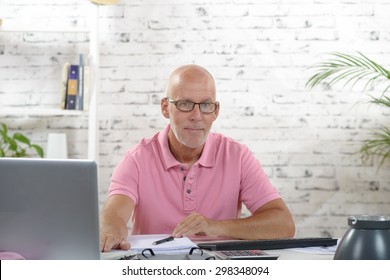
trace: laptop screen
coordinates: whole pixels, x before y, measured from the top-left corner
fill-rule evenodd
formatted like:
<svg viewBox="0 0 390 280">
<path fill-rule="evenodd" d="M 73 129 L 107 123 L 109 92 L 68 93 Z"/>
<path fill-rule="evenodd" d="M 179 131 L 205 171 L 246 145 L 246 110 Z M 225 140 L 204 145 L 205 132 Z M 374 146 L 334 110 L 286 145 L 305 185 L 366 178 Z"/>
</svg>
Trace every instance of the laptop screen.
<svg viewBox="0 0 390 280">
<path fill-rule="evenodd" d="M 0 158 L 0 252 L 9 252 L 16 253 L 27 259 L 100 259 L 99 240 L 99 231 L 97 177 L 97 164 L 93 161 L 81 160 L 24 159 L 18 158 Z"/>
</svg>

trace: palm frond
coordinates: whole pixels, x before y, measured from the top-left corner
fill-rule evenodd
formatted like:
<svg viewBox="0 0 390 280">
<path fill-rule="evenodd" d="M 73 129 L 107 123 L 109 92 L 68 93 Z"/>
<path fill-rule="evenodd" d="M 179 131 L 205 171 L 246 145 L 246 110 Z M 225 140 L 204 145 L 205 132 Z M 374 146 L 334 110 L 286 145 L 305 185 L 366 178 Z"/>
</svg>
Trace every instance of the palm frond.
<svg viewBox="0 0 390 280">
<path fill-rule="evenodd" d="M 371 103 L 383 106 L 388 107 L 390 108 L 390 97 L 384 96 L 379 97 L 381 98 L 375 98 L 377 97 L 370 96 L 372 100 L 370 101 Z"/>
<path fill-rule="evenodd" d="M 390 71 L 386 69 L 382 66 L 360 53 L 353 55 L 336 52 L 334 53 L 330 53 L 330 58 L 322 62 L 313 65 L 311 68 L 316 70 L 314 74 L 309 78 L 306 84 L 306 88 L 313 88 L 328 79 L 328 85 L 332 86 L 345 79 L 344 87 L 352 83 L 352 88 L 358 81 L 367 80 L 367 81 L 363 90 L 377 82 L 385 80 L 390 82 Z M 390 89 L 390 85 L 385 88 L 382 95 L 386 93 L 386 91 Z"/>
<path fill-rule="evenodd" d="M 390 158 L 390 128 L 382 128 L 382 130 L 378 132 L 375 132 L 374 135 L 375 139 L 369 140 L 367 140 L 364 144 L 361 149 L 361 152 L 363 156 L 363 159 L 367 159 L 368 157 L 375 156 L 381 158 L 379 165 L 379 168 L 385 161 L 385 160 Z"/>
<path fill-rule="evenodd" d="M 329 58 L 310 67 L 315 70 L 314 74 L 309 78 L 306 84 L 306 88 L 313 88 L 319 85 L 323 82 L 327 81 L 329 87 L 344 81 L 343 87 L 350 85 L 353 87 L 360 81 L 365 81 L 363 91 L 365 91 L 370 87 L 376 85 L 377 83 L 385 81 L 387 84 L 380 97 L 375 97 L 370 95 L 371 103 L 390 108 L 390 96 L 385 94 L 390 90 L 390 71 L 359 52 L 355 55 L 346 54 L 338 52 L 329 53 Z M 386 160 L 390 159 L 390 128 L 385 127 L 374 133 L 372 139 L 365 141 L 360 151 L 364 159 L 371 157 L 376 157 L 380 158 L 379 168 Z"/>
</svg>

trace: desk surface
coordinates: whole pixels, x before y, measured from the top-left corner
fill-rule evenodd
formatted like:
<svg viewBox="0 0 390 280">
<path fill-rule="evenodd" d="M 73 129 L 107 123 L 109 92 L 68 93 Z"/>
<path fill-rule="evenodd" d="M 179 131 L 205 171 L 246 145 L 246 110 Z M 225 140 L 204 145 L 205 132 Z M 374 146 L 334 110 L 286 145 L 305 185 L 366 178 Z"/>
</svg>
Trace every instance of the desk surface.
<svg viewBox="0 0 390 280">
<path fill-rule="evenodd" d="M 337 246 L 332 246 L 328 247 L 314 247 L 300 248 L 282 249 L 266 250 L 262 250 L 271 254 L 275 254 L 279 255 L 278 260 L 333 260 L 334 254 L 336 250 Z M 215 240 L 215 239 L 205 236 L 206 237 L 199 237 L 191 238 L 192 241 L 196 243 L 212 242 L 217 241 L 231 241 L 228 239 L 224 240 L 220 239 Z"/>
<path fill-rule="evenodd" d="M 303 252 L 298 250 L 292 249 L 280 249 L 276 250 L 263 250 L 267 253 L 280 255 L 279 256 L 278 260 L 333 260 L 333 258 L 334 254 L 329 253 L 329 254 L 318 253 L 308 252 Z M 115 250 L 107 253 L 104 253 L 104 255 L 102 259 L 119 259 L 122 257 L 127 256 L 126 251 L 119 251 Z"/>
<path fill-rule="evenodd" d="M 275 254 L 279 255 L 278 260 L 332 260 L 334 256 L 336 250 L 336 246 L 329 247 L 316 247 L 296 248 L 286 249 L 264 250 L 264 251 L 271 254 Z M 113 251 L 103 254 L 102 257 L 104 259 L 119 259 L 125 256 L 137 254 L 137 252 L 133 250 L 131 254 L 130 251 L 113 250 Z M 192 240 L 195 244 L 200 242 L 204 242 L 206 240 L 203 238 L 200 240 Z M 146 235 L 145 236 L 146 239 L 150 239 L 150 236 Z M 213 253 L 210 250 L 211 256 Z"/>
<path fill-rule="evenodd" d="M 263 250 L 266 252 L 279 255 L 281 256 L 277 259 L 280 260 L 333 260 L 334 254 L 330 253 L 325 254 L 323 253 L 305 252 L 293 249 L 279 249 L 277 250 Z"/>
</svg>

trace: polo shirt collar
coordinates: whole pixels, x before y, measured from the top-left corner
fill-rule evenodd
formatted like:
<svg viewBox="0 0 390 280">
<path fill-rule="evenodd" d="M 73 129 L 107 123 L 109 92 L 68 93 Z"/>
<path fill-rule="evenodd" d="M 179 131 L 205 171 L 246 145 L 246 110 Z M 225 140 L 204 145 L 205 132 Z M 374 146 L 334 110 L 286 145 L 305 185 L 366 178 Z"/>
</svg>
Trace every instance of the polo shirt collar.
<svg viewBox="0 0 390 280">
<path fill-rule="evenodd" d="M 171 168 L 175 166 L 182 165 L 173 155 L 170 150 L 168 140 L 168 133 L 170 129 L 169 123 L 165 128 L 165 129 L 160 132 L 158 136 L 158 143 L 160 147 L 161 160 L 162 160 L 166 171 Z M 215 162 L 215 142 L 214 135 L 210 132 L 205 143 L 201 156 L 197 162 L 200 165 L 206 167 L 210 167 L 214 166 Z"/>
</svg>

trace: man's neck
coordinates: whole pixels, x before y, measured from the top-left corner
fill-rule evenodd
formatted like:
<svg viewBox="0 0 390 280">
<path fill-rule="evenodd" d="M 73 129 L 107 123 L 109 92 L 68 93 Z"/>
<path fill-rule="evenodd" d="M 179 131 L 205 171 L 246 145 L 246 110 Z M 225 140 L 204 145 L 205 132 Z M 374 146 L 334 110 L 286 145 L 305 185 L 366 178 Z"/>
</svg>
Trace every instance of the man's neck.
<svg viewBox="0 0 390 280">
<path fill-rule="evenodd" d="M 184 145 L 177 140 L 172 131 L 171 130 L 168 134 L 168 139 L 169 147 L 172 153 L 176 160 L 178 160 L 180 163 L 187 164 L 189 168 L 199 159 L 203 150 L 204 145 L 195 148 L 191 148 Z"/>
</svg>

